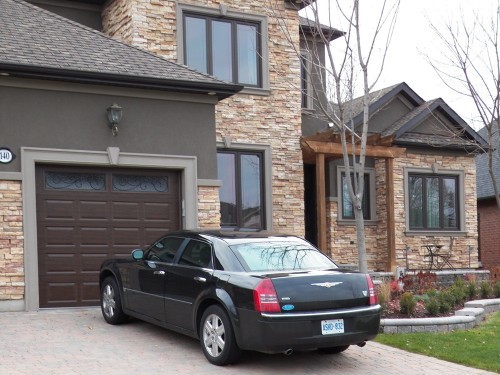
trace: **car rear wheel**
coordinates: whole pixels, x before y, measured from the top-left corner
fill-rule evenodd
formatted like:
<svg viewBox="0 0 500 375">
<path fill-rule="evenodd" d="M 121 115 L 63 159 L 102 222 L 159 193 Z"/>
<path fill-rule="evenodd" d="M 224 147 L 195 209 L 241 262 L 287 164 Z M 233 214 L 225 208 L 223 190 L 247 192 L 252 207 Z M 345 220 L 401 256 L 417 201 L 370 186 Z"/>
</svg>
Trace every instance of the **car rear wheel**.
<svg viewBox="0 0 500 375">
<path fill-rule="evenodd" d="M 349 345 L 344 345 L 346 346 L 338 346 L 332 347 L 318 348 L 318 351 L 325 354 L 337 354 L 342 352 L 348 349 L 349 347 Z"/>
<path fill-rule="evenodd" d="M 240 358 L 241 351 L 236 342 L 232 325 L 228 316 L 224 309 L 217 305 L 212 305 L 206 309 L 202 317 L 200 327 L 200 341 L 204 354 L 210 363 L 221 366 L 234 363 Z"/>
<path fill-rule="evenodd" d="M 103 282 L 101 288 L 101 309 L 103 316 L 107 323 L 112 324 L 121 324 L 127 320 L 127 315 L 123 312 L 122 308 L 121 299 L 118 287 L 116 281 L 113 277 L 107 277 Z"/>
</svg>

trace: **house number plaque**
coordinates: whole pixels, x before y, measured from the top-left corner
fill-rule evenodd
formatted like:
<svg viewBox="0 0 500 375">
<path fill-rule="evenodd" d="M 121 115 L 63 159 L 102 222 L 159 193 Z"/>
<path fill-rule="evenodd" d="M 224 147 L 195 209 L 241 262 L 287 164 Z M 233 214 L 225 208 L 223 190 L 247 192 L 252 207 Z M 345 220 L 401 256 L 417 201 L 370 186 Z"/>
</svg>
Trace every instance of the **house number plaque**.
<svg viewBox="0 0 500 375">
<path fill-rule="evenodd" d="M 7 164 L 11 162 L 15 157 L 15 156 L 11 150 L 7 148 L 0 147 L 0 163 Z"/>
</svg>

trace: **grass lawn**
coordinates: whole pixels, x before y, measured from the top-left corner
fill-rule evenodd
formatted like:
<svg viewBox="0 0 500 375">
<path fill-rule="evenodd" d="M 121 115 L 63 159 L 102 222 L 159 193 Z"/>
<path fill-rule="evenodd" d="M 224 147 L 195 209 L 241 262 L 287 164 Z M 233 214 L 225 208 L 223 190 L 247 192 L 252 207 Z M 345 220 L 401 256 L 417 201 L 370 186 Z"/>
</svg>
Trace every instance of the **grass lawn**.
<svg viewBox="0 0 500 375">
<path fill-rule="evenodd" d="M 377 342 L 412 352 L 426 355 L 467 366 L 494 372 L 500 373 L 500 312 L 489 315 L 487 319 L 474 329 L 466 331 L 458 331 L 446 333 L 421 333 L 399 334 L 379 334 L 376 339 Z"/>
</svg>

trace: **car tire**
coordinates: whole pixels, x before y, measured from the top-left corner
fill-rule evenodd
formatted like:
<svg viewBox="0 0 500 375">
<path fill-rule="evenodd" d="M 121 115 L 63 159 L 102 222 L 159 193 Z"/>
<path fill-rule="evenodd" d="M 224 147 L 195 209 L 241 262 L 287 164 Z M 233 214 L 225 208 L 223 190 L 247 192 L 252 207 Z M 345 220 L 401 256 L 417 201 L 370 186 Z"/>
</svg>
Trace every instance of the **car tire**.
<svg viewBox="0 0 500 375">
<path fill-rule="evenodd" d="M 103 282 L 101 288 L 101 308 L 102 314 L 106 322 L 114 325 L 124 323 L 129 317 L 123 312 L 120 293 L 118 287 L 116 280 L 112 277 L 107 277 Z"/>
<path fill-rule="evenodd" d="M 228 315 L 224 309 L 218 305 L 212 305 L 206 309 L 200 322 L 199 335 L 202 349 L 208 361 L 214 365 L 223 366 L 234 363 L 240 358 L 241 351 L 236 342 L 232 325 Z"/>
<path fill-rule="evenodd" d="M 332 347 L 318 348 L 318 350 L 320 353 L 329 354 L 337 354 L 343 352 L 349 348 L 349 345 L 344 345 L 346 346 L 338 346 Z"/>
</svg>

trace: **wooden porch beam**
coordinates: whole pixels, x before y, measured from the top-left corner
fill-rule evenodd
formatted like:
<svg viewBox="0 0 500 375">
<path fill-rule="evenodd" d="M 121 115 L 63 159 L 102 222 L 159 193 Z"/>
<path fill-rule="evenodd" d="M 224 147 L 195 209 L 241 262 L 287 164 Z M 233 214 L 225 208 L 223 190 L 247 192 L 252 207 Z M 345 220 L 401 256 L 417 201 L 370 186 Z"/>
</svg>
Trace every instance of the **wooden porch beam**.
<svg viewBox="0 0 500 375">
<path fill-rule="evenodd" d="M 317 221 L 317 235 L 318 247 L 322 252 L 326 253 L 327 249 L 326 226 L 326 194 L 325 171 L 325 155 L 319 152 L 316 156 L 316 199 Z"/>
<path fill-rule="evenodd" d="M 395 214 L 394 209 L 395 205 L 394 182 L 394 159 L 390 158 L 385 158 L 386 180 L 386 200 L 387 222 L 387 249 L 388 253 L 387 255 L 388 259 L 386 271 L 394 272 L 397 265 L 395 237 Z"/>
<path fill-rule="evenodd" d="M 316 153 L 321 153 L 329 155 L 342 155 L 342 146 L 340 143 L 324 142 L 313 141 L 302 139 L 302 145 L 305 146 L 312 151 Z M 396 158 L 402 156 L 406 149 L 397 147 L 373 146 L 367 145 L 366 152 L 366 156 L 370 157 L 381 158 Z M 347 144 L 347 149 L 348 153 L 352 154 L 353 148 L 351 144 Z M 360 155 L 360 146 L 355 147 L 355 151 L 356 155 Z"/>
</svg>

